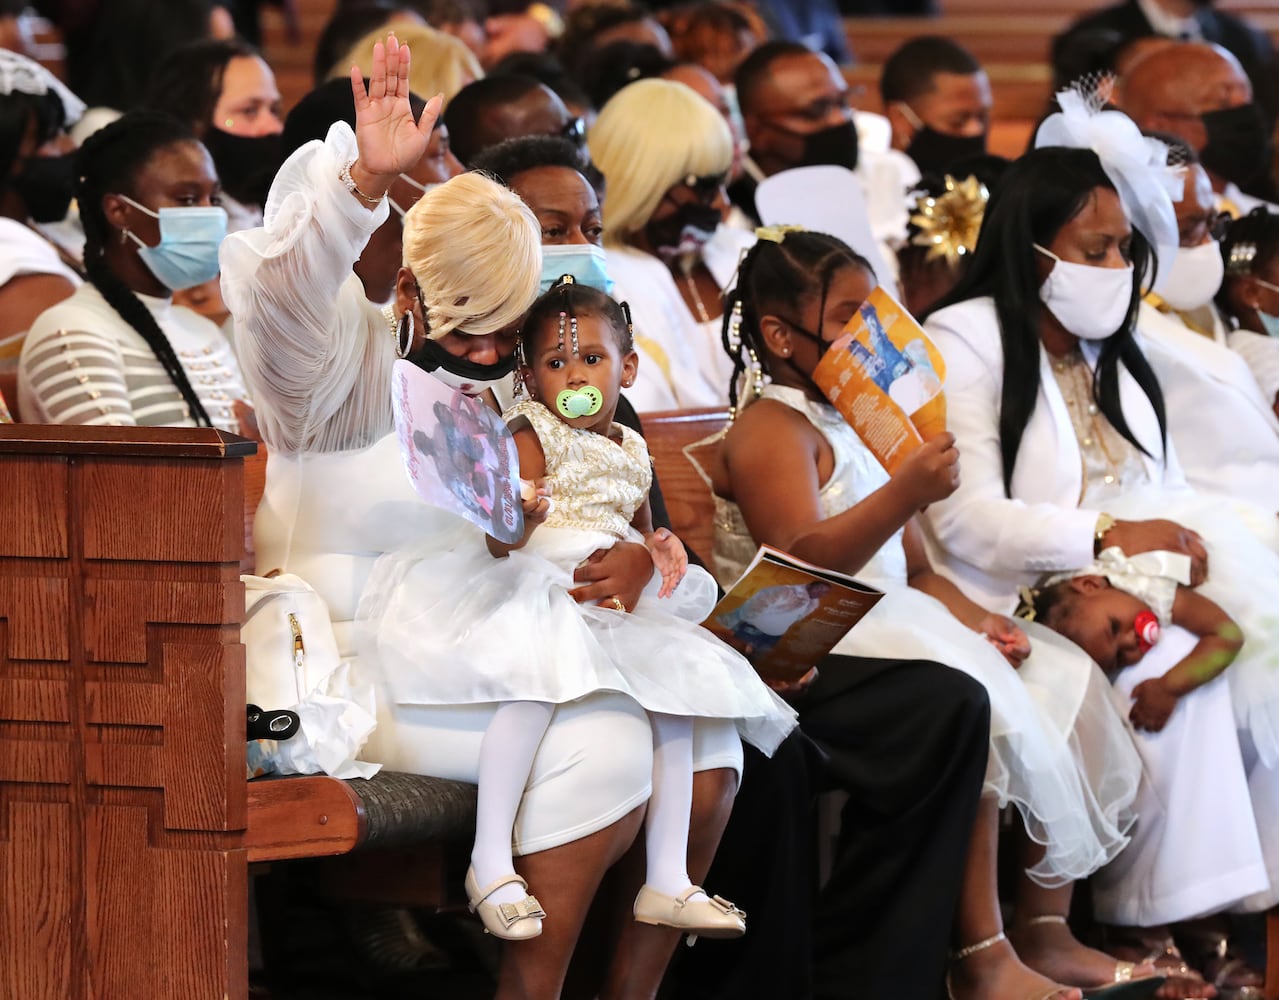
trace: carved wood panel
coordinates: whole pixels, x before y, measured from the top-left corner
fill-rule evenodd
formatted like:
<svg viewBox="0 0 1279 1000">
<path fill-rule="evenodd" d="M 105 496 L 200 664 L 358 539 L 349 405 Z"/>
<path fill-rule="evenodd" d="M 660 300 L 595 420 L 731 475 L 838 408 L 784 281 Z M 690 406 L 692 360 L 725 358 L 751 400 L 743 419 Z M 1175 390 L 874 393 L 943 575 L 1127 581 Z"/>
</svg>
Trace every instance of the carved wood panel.
<svg viewBox="0 0 1279 1000">
<path fill-rule="evenodd" d="M 238 637 L 244 596 L 238 577 L 243 544 L 243 473 L 233 440 L 213 431 L 106 430 L 26 427 L 0 433 L 0 996 L 34 1000 L 127 1000 L 132 997 L 243 998 L 246 989 L 247 863 L 242 841 L 246 815 L 243 751 L 244 660 Z"/>
</svg>

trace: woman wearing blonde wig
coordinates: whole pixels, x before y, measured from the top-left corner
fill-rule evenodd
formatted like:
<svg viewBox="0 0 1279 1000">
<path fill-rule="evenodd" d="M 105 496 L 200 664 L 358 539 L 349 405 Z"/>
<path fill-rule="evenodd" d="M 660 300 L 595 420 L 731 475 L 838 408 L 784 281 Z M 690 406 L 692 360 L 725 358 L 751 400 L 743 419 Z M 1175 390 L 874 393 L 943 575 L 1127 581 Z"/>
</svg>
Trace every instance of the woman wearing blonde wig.
<svg viewBox="0 0 1279 1000">
<path fill-rule="evenodd" d="M 327 137 L 301 147 L 283 166 L 268 198 L 264 227 L 229 237 L 222 250 L 224 291 L 237 325 L 239 350 L 270 453 L 265 492 L 255 523 L 258 568 L 298 573 L 326 599 L 351 682 L 376 689 L 378 724 L 362 756 L 393 769 L 473 782 L 479 769 L 480 743 L 495 706 L 427 706 L 401 702 L 375 657 L 355 648 L 353 625 L 360 596 L 380 554 L 451 532 L 461 544 L 482 544 L 482 535 L 416 498 L 400 465 L 390 406 L 390 370 L 398 352 L 472 394 L 512 371 L 517 323 L 536 295 L 540 270 L 540 232 L 532 213 L 514 195 L 480 175 L 462 175 L 431 191 L 407 214 L 396 304 L 384 314 L 368 302 L 351 268 L 369 236 L 387 216 L 385 193 L 399 174 L 422 157 L 441 103 L 433 99 L 415 125 L 408 102 L 409 53 L 392 39 L 375 51 L 368 94 L 355 71 L 356 131 L 339 122 Z M 506 947 L 499 972 L 498 997 L 557 997 L 586 913 L 604 871 L 629 848 L 641 824 L 652 768 L 652 736 L 642 708 L 625 697 L 605 693 L 557 708 L 540 747 L 513 827 L 519 873 L 537 886 L 541 904 L 553 915 L 538 938 Z M 577 571 L 577 598 L 599 602 L 615 594 L 632 607 L 653 569 L 642 545 L 619 545 Z M 674 942 L 674 933 L 629 931 L 615 964 L 635 970 L 624 995 L 652 995 Z M 714 849 L 736 782 L 732 770 L 712 764 L 694 801 L 692 830 Z"/>
<path fill-rule="evenodd" d="M 440 92 L 446 104 L 466 85 L 485 76 L 478 60 L 465 43 L 455 36 L 424 25 L 408 23 L 395 25 L 395 33 L 400 44 L 411 48 L 416 55 L 410 81 L 410 92 L 426 97 Z M 330 70 L 329 79 L 346 77 L 351 66 L 358 66 L 365 75 L 371 71 L 374 49 L 386 34 L 387 28 L 383 25 L 362 37 Z"/>
<path fill-rule="evenodd" d="M 715 107 L 685 84 L 650 78 L 625 87 L 606 103 L 588 137 L 591 158 L 607 178 L 607 195 L 603 208 L 609 271 L 615 283 L 614 296 L 631 304 L 636 346 L 644 359 L 629 397 L 638 411 L 726 404 L 732 369 L 721 346 L 722 291 L 732 279 L 742 252 L 754 242 L 754 237 L 721 225 L 728 203 L 724 185 L 733 157 L 733 134 Z"/>
</svg>

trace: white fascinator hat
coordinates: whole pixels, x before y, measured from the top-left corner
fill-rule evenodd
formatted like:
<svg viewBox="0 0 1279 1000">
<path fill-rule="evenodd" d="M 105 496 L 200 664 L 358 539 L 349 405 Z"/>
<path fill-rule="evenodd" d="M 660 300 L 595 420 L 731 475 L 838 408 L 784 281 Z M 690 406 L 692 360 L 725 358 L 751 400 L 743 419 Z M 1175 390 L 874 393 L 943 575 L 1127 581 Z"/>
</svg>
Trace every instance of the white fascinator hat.
<svg viewBox="0 0 1279 1000">
<path fill-rule="evenodd" d="M 1034 144 L 1036 148 L 1052 146 L 1089 149 L 1096 153 L 1106 174 L 1115 187 L 1130 224 L 1149 242 L 1156 258 L 1156 291 L 1168 271 L 1180 243 L 1173 202 L 1182 198 L 1183 178 L 1170 164 L 1167 144 L 1143 135 L 1133 120 L 1121 111 L 1101 109 L 1103 88 L 1080 85 L 1057 93 L 1059 111 L 1049 116 L 1038 128 Z"/>
</svg>

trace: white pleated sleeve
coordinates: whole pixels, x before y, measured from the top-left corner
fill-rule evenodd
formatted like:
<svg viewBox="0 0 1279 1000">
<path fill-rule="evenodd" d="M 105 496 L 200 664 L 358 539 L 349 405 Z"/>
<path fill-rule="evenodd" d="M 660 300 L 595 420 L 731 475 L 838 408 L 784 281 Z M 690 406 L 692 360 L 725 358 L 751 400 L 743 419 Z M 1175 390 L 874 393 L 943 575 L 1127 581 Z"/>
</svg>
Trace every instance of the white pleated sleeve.
<svg viewBox="0 0 1279 1000">
<path fill-rule="evenodd" d="M 268 196 L 262 227 L 228 235 L 221 249 L 222 293 L 234 318 L 236 347 L 264 440 L 272 451 L 289 454 L 341 451 L 366 446 L 391 430 L 390 375 L 395 349 L 386 318 L 366 298 L 352 270 L 373 231 L 387 218 L 386 200 L 370 212 L 338 179 L 343 166 L 357 158 L 355 136 L 348 124 L 334 124 L 323 142 L 317 140 L 300 147 L 282 166 Z"/>
</svg>

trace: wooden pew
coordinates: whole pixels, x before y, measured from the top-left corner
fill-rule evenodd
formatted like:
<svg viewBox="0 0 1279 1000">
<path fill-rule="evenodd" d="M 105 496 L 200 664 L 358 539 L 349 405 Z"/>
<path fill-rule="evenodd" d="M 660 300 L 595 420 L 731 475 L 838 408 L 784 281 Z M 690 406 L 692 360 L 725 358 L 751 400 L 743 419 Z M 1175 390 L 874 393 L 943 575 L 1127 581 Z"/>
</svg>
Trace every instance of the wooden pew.
<svg viewBox="0 0 1279 1000">
<path fill-rule="evenodd" d="M 15 421 L 21 420 L 17 405 L 17 371 L 0 371 L 0 396 L 5 400 L 8 410 Z"/>
<path fill-rule="evenodd" d="M 209 429 L 64 427 L 16 424 L 0 428 L 0 812 L 0 994 L 28 1000 L 113 1000 L 140 996 L 245 1000 L 249 863 L 349 852 L 357 847 L 379 848 L 351 855 L 357 865 L 389 867 L 385 850 L 470 831 L 474 814 L 474 789 L 457 783 L 393 774 L 347 783 L 323 775 L 245 782 L 244 651 L 238 638 L 245 605 L 240 575 L 245 519 L 243 460 L 253 444 Z"/>
<path fill-rule="evenodd" d="M 684 452 L 684 448 L 716 433 L 728 423 L 728 412 L 722 408 L 652 412 L 639 415 L 672 523 L 671 527 L 689 549 L 695 551 L 712 571 L 712 552 L 714 505 L 710 490 Z"/>
</svg>

